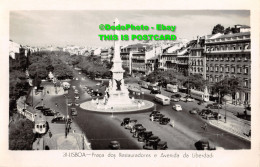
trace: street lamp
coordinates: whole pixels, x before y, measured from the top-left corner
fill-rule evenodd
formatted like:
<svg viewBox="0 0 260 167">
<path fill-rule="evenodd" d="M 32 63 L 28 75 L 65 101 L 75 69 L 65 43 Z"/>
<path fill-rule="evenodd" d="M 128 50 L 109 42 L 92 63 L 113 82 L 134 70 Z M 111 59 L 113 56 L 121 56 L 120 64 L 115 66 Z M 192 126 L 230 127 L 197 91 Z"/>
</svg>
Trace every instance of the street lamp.
<svg viewBox="0 0 260 167">
<path fill-rule="evenodd" d="M 143 105 L 144 97 L 144 92 L 140 92 L 142 93 L 142 103 Z"/>
</svg>

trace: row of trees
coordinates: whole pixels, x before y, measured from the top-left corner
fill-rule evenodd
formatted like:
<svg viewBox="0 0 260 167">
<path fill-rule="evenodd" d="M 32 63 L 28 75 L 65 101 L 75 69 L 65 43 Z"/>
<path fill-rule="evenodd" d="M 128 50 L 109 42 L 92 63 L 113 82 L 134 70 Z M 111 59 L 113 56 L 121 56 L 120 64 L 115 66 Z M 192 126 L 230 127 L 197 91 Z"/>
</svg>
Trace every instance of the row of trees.
<svg viewBox="0 0 260 167">
<path fill-rule="evenodd" d="M 146 76 L 141 78 L 142 80 L 153 83 L 158 82 L 161 86 L 165 86 L 168 84 L 175 84 L 189 88 L 193 88 L 197 90 L 203 90 L 206 86 L 211 90 L 211 94 L 216 94 L 220 95 L 220 100 L 221 98 L 222 100 L 225 95 L 229 95 L 234 96 L 235 93 L 240 91 L 244 91 L 242 84 L 243 83 L 241 79 L 236 77 L 229 78 L 227 77 L 220 81 L 213 84 L 211 84 L 207 81 L 203 79 L 203 78 L 200 74 L 196 74 L 187 76 L 185 76 L 181 73 L 176 72 L 176 71 L 169 70 L 167 71 L 155 71 Z"/>
<path fill-rule="evenodd" d="M 69 56 L 69 53 L 65 52 L 55 51 L 57 52 L 43 51 L 41 52 L 36 52 L 29 56 L 29 64 L 28 71 L 31 79 L 32 78 L 36 78 L 45 79 L 48 77 L 48 73 L 51 72 L 55 75 L 57 79 L 63 79 L 72 78 L 73 76 L 72 70 L 71 70 L 61 61 L 60 61 L 59 57 L 64 55 L 65 56 Z"/>
<path fill-rule="evenodd" d="M 220 25 L 222 24 L 217 24 L 217 25 L 213 27 L 212 34 L 222 33 L 226 34 L 233 33 L 239 33 L 240 32 L 239 28 L 233 27 L 229 27 L 225 29 L 224 26 Z"/>
</svg>

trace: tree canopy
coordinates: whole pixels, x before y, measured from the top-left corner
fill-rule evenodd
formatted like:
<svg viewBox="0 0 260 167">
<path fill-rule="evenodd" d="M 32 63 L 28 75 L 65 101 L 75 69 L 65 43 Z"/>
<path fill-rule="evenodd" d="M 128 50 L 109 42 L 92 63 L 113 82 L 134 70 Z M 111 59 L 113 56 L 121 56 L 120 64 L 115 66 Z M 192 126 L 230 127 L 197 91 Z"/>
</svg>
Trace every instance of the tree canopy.
<svg viewBox="0 0 260 167">
<path fill-rule="evenodd" d="M 220 25 L 222 24 L 218 24 L 215 26 L 214 27 L 212 31 L 212 34 L 223 33 L 224 33 L 224 26 Z"/>
</svg>

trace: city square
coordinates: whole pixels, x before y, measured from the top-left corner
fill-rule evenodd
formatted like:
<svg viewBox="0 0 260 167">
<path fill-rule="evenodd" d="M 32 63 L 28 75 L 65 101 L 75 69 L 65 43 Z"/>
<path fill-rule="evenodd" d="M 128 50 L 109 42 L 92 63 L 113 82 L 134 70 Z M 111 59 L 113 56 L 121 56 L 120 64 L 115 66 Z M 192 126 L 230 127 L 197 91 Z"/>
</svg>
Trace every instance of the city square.
<svg viewBox="0 0 260 167">
<path fill-rule="evenodd" d="M 248 16 L 240 22 L 225 28 L 220 21 L 215 23 L 209 32 L 203 32 L 207 35 L 193 34 L 193 39 L 187 39 L 181 38 L 182 34 L 176 34 L 177 39 L 173 41 L 123 41 L 119 40 L 109 41 L 97 41 L 101 43 L 110 42 L 108 46 L 100 47 L 93 47 L 69 45 L 63 47 L 51 45 L 44 47 L 38 47 L 19 44 L 13 39 L 9 41 L 10 87 L 10 114 L 9 150 L 16 150 L 147 150 L 238 150 L 251 148 L 251 36 Z M 15 137 L 22 139 L 12 133 L 18 129 L 18 122 L 26 122 L 28 134 L 28 143 L 16 144 Z M 111 17 L 107 22 L 115 27 L 121 23 L 119 18 Z M 115 29 L 109 32 L 120 37 L 124 32 Z M 13 21 L 17 20 L 16 16 L 25 15 L 25 13 L 13 12 Z M 241 14 L 237 11 L 235 21 L 239 20 Z M 95 37 L 99 40 L 98 33 Z"/>
</svg>

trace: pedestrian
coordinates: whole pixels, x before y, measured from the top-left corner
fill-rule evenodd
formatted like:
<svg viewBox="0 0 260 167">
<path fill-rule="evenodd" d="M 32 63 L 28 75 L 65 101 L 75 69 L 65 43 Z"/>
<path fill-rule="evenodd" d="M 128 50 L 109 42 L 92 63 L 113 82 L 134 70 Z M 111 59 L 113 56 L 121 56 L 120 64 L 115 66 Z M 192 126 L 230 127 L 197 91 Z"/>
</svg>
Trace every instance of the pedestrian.
<svg viewBox="0 0 260 167">
<path fill-rule="evenodd" d="M 51 131 L 49 131 L 49 132 L 49 136 L 51 139 L 52 135 Z"/>
<path fill-rule="evenodd" d="M 152 114 L 151 119 L 151 121 L 154 121 L 154 116 Z"/>
<path fill-rule="evenodd" d="M 203 127 L 204 131 L 208 130 L 207 129 L 207 123 L 205 123 Z"/>
</svg>

